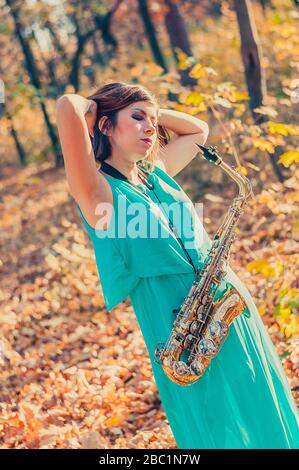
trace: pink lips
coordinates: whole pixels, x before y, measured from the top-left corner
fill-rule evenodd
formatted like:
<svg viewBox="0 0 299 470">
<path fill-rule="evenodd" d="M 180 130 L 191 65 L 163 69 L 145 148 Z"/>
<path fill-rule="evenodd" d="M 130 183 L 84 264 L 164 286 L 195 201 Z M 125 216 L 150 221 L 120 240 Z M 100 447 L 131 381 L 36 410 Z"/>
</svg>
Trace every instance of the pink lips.
<svg viewBox="0 0 299 470">
<path fill-rule="evenodd" d="M 142 140 L 149 145 L 150 145 L 152 144 L 152 140 L 148 138 L 144 139 L 140 139 Z"/>
</svg>

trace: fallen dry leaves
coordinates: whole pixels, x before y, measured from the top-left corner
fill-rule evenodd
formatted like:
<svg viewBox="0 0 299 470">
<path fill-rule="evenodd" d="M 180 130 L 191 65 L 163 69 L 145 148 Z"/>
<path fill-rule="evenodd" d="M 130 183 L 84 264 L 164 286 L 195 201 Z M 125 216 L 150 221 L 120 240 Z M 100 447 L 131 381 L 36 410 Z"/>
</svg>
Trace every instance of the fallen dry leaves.
<svg viewBox="0 0 299 470">
<path fill-rule="evenodd" d="M 108 314 L 104 305 L 92 248 L 76 208 L 66 190 L 64 170 L 53 168 L 47 162 L 37 167 L 33 165 L 23 169 L 7 167 L 0 185 L 2 231 L 0 259 L 1 279 L 0 302 L 1 341 L 0 346 L 1 380 L 0 387 L 0 444 L 3 448 L 177 448 L 161 404 L 143 338 L 133 311 L 127 300 Z M 298 390 L 299 348 L 294 334 L 288 336 L 273 314 L 282 289 L 298 289 L 298 226 L 296 222 L 298 202 L 298 172 L 283 185 L 275 183 L 251 202 L 246 216 L 240 222 L 240 231 L 231 255 L 231 264 L 248 287 L 254 298 L 280 355 L 295 397 L 299 403 Z M 212 237 L 211 223 L 223 215 L 223 193 L 214 199 L 210 197 L 205 211 L 207 229 Z M 269 264 L 270 278 L 263 271 L 247 270 L 250 263 L 259 260 Z M 283 270 L 274 268 L 279 263 Z"/>
</svg>

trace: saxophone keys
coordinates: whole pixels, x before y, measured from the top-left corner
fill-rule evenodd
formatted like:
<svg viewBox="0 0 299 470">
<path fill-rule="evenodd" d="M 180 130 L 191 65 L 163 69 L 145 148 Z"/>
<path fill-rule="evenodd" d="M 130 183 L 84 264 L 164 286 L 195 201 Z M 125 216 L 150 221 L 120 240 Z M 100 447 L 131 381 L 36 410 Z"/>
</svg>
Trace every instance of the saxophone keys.
<svg viewBox="0 0 299 470">
<path fill-rule="evenodd" d="M 191 371 L 194 375 L 201 376 L 204 371 L 204 365 L 200 359 L 196 359 L 191 363 L 190 368 Z"/>
<path fill-rule="evenodd" d="M 192 334 L 196 332 L 197 326 L 197 321 L 195 320 L 191 322 L 189 329 Z"/>
<path fill-rule="evenodd" d="M 158 343 L 158 344 L 155 349 L 154 354 L 154 361 L 157 363 L 161 364 L 162 358 L 163 352 L 164 354 L 164 349 L 165 343 Z"/>
<path fill-rule="evenodd" d="M 201 316 L 204 310 L 204 306 L 202 305 L 201 305 L 197 308 L 196 313 L 196 314 L 200 316 L 200 314 Z"/>
<path fill-rule="evenodd" d="M 182 361 L 178 361 L 173 363 L 173 369 L 176 375 L 177 374 L 179 376 L 187 376 L 189 371 L 189 368 L 186 363 Z"/>
<path fill-rule="evenodd" d="M 194 341 L 194 336 L 192 334 L 188 334 L 185 339 L 184 344 L 184 349 L 188 349 L 189 350 L 192 345 Z"/>
<path fill-rule="evenodd" d="M 205 357 L 211 357 L 215 355 L 217 351 L 217 349 L 215 343 L 210 339 L 205 338 L 201 340 L 200 341 L 196 346 L 198 353 L 204 356 Z"/>
<path fill-rule="evenodd" d="M 221 338 L 227 336 L 228 332 L 228 327 L 225 322 L 224 322 L 220 320 L 211 321 L 211 322 L 209 326 L 209 331 L 212 337 L 219 338 Z"/>
</svg>

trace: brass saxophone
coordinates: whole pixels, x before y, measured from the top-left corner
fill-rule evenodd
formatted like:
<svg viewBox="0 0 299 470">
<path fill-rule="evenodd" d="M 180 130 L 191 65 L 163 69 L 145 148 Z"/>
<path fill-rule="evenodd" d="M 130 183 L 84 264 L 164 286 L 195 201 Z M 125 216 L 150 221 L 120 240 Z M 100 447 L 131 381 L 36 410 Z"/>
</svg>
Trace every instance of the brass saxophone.
<svg viewBox="0 0 299 470">
<path fill-rule="evenodd" d="M 217 152 L 217 147 L 195 144 L 200 148 L 202 156 L 207 160 L 219 166 L 233 178 L 239 187 L 239 194 L 234 200 L 224 220 L 218 229 L 214 237 L 210 248 L 201 269 L 199 269 L 188 293 L 179 309 L 169 337 L 166 343 L 158 343 L 154 353 L 154 360 L 161 365 L 167 376 L 178 385 L 193 385 L 204 373 L 212 359 L 217 355 L 228 334 L 230 325 L 236 317 L 240 315 L 246 306 L 245 300 L 241 295 L 230 283 L 226 283 L 226 288 L 221 298 L 215 301 L 217 290 L 226 273 L 230 249 L 236 235 L 236 225 L 240 216 L 249 197 L 253 196 L 252 186 L 249 180 L 224 162 Z M 180 358 L 186 352 L 188 356 L 187 363 Z"/>
</svg>

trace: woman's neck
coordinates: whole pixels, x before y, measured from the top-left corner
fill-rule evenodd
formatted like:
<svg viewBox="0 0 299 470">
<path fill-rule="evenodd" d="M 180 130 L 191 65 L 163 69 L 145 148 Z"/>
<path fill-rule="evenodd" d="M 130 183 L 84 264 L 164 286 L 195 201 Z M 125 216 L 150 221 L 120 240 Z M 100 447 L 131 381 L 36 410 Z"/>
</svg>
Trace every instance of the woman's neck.
<svg viewBox="0 0 299 470">
<path fill-rule="evenodd" d="M 140 183 L 140 179 L 138 176 L 138 169 L 136 163 L 134 162 L 119 161 L 119 160 L 115 161 L 112 157 L 109 157 L 103 161 L 107 163 L 123 174 L 123 175 L 127 177 L 130 182 L 139 184 Z"/>
</svg>

